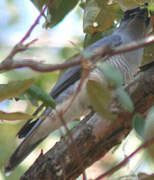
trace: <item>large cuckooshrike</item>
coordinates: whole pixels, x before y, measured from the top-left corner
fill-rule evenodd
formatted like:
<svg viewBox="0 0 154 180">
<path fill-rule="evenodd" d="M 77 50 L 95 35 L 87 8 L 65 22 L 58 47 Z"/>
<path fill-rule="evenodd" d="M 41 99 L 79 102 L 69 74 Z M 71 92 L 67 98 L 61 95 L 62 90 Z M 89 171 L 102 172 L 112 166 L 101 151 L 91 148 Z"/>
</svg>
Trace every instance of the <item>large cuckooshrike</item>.
<svg viewBox="0 0 154 180">
<path fill-rule="evenodd" d="M 17 137 L 24 139 L 11 156 L 7 163 L 5 167 L 5 173 L 9 173 L 24 159 L 25 159 L 32 150 L 53 131 L 61 127 L 61 122 L 55 110 L 48 106 L 43 113 L 41 117 L 34 121 L 28 121 L 19 132 Z M 109 45 L 113 48 L 130 42 L 138 40 L 145 37 L 149 23 L 148 12 L 146 8 L 142 8 L 138 7 L 125 12 L 123 17 L 118 28 L 116 28 L 112 35 L 101 39 L 96 42 L 84 50 L 87 53 L 96 50 L 97 48 Z M 71 99 L 78 86 L 80 79 L 82 71 L 82 67 L 80 65 L 70 68 L 62 75 L 60 79 L 50 93 L 57 103 L 56 110 L 59 111 L 63 110 L 70 102 L 70 98 Z M 113 56 L 108 59 L 109 64 L 110 63 L 121 72 L 125 83 L 129 81 L 133 76 L 136 72 L 140 64 L 143 54 L 143 48 L 135 50 L 125 53 Z M 80 91 L 71 105 L 67 111 L 62 115 L 66 123 L 72 121 L 77 118 L 86 113 L 90 106 L 90 102 L 86 90 L 86 85 L 88 78 L 94 79 L 100 77 L 102 78 L 102 71 L 99 70 L 99 68 L 96 68 L 89 73 Z"/>
</svg>

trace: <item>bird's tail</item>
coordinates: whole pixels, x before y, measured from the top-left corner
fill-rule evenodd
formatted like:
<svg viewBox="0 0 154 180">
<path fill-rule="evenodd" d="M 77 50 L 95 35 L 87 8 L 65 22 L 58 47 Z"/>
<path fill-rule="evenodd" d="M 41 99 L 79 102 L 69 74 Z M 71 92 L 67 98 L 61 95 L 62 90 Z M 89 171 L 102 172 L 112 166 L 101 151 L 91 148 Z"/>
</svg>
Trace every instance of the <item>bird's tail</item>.
<svg viewBox="0 0 154 180">
<path fill-rule="evenodd" d="M 45 136 L 39 136 L 39 130 L 40 124 L 43 124 L 41 118 L 39 122 L 38 120 L 38 123 L 36 123 L 35 127 L 32 128 L 32 129 L 26 136 L 22 142 L 18 147 L 13 153 L 6 164 L 4 168 L 5 175 L 8 176 L 11 174 L 11 173 L 22 161 L 23 160 L 34 150 L 36 146 L 42 142 L 46 137 L 49 134 L 47 133 L 43 135 Z"/>
<path fill-rule="evenodd" d="M 39 140 L 36 143 L 29 145 L 29 142 L 27 145 L 27 139 L 24 140 L 18 147 L 11 156 L 6 164 L 4 168 L 5 175 L 8 176 L 9 176 L 16 167 L 20 164 L 22 160 L 26 158 L 26 155 L 27 157 L 29 153 L 30 154 L 36 146 L 44 140 L 44 138 Z"/>
</svg>

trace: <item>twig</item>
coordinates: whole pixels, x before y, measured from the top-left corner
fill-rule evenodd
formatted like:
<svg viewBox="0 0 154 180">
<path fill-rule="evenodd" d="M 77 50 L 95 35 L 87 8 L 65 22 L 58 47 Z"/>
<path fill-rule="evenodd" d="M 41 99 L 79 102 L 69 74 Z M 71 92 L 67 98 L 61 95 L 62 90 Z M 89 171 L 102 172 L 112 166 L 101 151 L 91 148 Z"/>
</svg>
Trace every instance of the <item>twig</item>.
<svg viewBox="0 0 154 180">
<path fill-rule="evenodd" d="M 32 32 L 37 25 L 38 25 L 41 18 L 45 13 L 46 9 L 47 11 L 47 6 L 45 6 L 42 11 L 36 19 L 32 25 L 24 36 L 20 41 L 19 44 L 23 44 L 25 41 L 26 40 L 29 38 Z"/>
<path fill-rule="evenodd" d="M 42 72 L 51 72 L 56 71 L 61 69 L 65 69 L 70 67 L 75 66 L 80 64 L 80 60 L 78 61 L 69 62 L 65 62 L 61 64 L 44 64 L 40 62 L 37 62 L 33 60 L 29 59 L 23 59 L 25 60 L 20 60 L 14 61 L 10 64 L 8 65 L 10 66 L 7 66 L 3 63 L 0 64 L 0 72 L 5 71 L 6 71 L 19 68 L 27 67 L 35 71 Z M 39 60 L 42 61 L 44 60 Z"/>
<path fill-rule="evenodd" d="M 108 171 L 96 178 L 95 180 L 100 180 L 106 177 L 107 176 L 111 175 L 112 174 L 116 171 L 118 170 L 126 164 L 130 159 L 131 158 L 137 153 L 140 151 L 154 143 L 154 137 L 150 139 L 145 142 L 140 146 L 132 153 L 122 161 L 114 167 L 112 168 Z"/>
<path fill-rule="evenodd" d="M 23 44 L 29 37 L 36 26 L 38 23 L 39 25 L 39 22 L 41 18 L 44 14 L 47 8 L 47 7 L 46 5 L 40 14 L 36 19 L 32 25 L 28 30 L 26 34 L 24 36 L 14 47 L 8 56 L 3 60 L 1 64 L 4 66 L 8 67 L 13 63 L 12 59 L 13 61 L 13 58 L 17 53 L 27 50 L 27 48 L 33 44 L 33 43 L 37 41 L 37 39 L 33 39 L 33 40 L 26 44 Z"/>
<path fill-rule="evenodd" d="M 82 161 L 80 157 L 76 143 L 75 143 L 71 133 L 67 126 L 63 117 L 63 112 L 57 112 L 58 117 L 59 115 L 60 121 L 61 121 L 63 126 L 64 126 L 68 136 L 71 141 L 72 145 L 72 149 L 71 150 L 71 145 L 69 145 L 69 144 L 65 138 L 64 136 L 64 140 L 66 144 L 67 144 L 68 148 L 70 151 L 71 154 L 72 152 L 72 156 L 77 158 L 79 165 L 83 170 L 82 175 L 83 173 L 83 180 L 86 180 L 86 176 L 83 166 Z"/>
<path fill-rule="evenodd" d="M 129 51 L 136 50 L 136 49 L 144 47 L 154 43 L 154 35 L 150 35 L 150 36 L 144 38 L 140 40 L 134 41 L 130 43 L 120 46 L 114 49 L 111 49 L 111 53 L 110 51 L 109 55 L 114 55 L 127 52 Z"/>
<path fill-rule="evenodd" d="M 11 61 L 11 63 L 9 64 L 1 63 L 0 66 L 0 72 L 18 68 L 27 67 L 33 70 L 40 72 L 51 72 L 59 70 L 68 68 L 73 66 L 80 65 L 82 62 L 82 56 L 80 56 L 69 62 L 65 62 L 61 64 L 54 64 L 56 65 L 50 64 L 45 64 L 32 60 L 24 59 L 26 60 L 15 61 Z M 144 39 L 129 43 L 115 48 L 114 49 L 106 48 L 106 46 L 101 47 L 95 50 L 96 53 L 93 55 L 87 60 L 92 61 L 96 60 L 97 57 L 108 57 L 122 53 L 137 49 L 142 47 L 147 46 L 153 43 L 154 43 L 154 35 L 151 35 L 151 36 L 144 38 Z M 106 58 L 103 60 L 105 61 L 108 59 Z"/>
</svg>

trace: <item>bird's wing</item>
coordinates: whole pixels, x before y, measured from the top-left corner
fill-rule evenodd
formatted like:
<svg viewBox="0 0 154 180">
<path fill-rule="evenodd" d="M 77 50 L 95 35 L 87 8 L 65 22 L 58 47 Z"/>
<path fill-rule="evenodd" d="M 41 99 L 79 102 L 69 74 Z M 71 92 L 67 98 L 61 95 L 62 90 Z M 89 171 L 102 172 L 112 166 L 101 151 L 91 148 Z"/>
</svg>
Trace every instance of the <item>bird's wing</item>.
<svg viewBox="0 0 154 180">
<path fill-rule="evenodd" d="M 81 73 L 82 70 L 80 66 L 77 66 L 70 68 L 67 70 L 66 71 L 59 80 L 54 87 L 50 93 L 51 96 L 56 100 L 56 99 L 60 93 L 61 93 L 71 85 L 75 82 L 80 79 Z M 18 137 L 21 138 L 25 137 L 26 135 L 36 123 L 39 120 L 37 119 L 33 121 L 31 120 L 33 119 L 29 119 L 20 130 L 17 134 Z M 44 106 L 45 105 L 41 105 L 39 108 L 41 111 Z M 48 109 L 50 108 L 46 108 L 46 110 Z M 38 108 L 36 111 L 38 112 Z M 38 113 L 34 113 L 34 115 L 36 114 Z"/>
<path fill-rule="evenodd" d="M 82 71 L 82 69 L 80 65 L 76 66 L 69 68 L 64 73 L 60 78 L 59 80 L 53 88 L 51 92 L 50 93 L 51 96 L 56 100 L 56 99 L 61 93 L 71 85 L 80 79 Z M 123 43 L 122 42 L 121 37 L 118 35 L 113 35 L 106 37 L 99 40 L 84 50 L 87 52 L 87 53 L 92 51 L 97 48 L 104 46 L 104 47 L 108 45 L 112 47 L 110 48 L 118 46 Z M 27 134 L 34 126 L 39 119 L 32 121 L 32 119 L 31 119 L 27 121 L 17 134 L 18 137 L 21 138 L 25 137 Z M 48 106 L 45 111 L 45 112 L 49 111 L 49 110 Z"/>
<path fill-rule="evenodd" d="M 14 152 L 9 159 L 4 169 L 6 174 L 12 171 L 22 160 L 26 158 L 30 153 L 39 143 L 45 139 L 47 135 L 46 130 L 43 134 L 44 129 L 41 129 L 41 134 L 40 132 L 38 136 L 38 130 L 42 123 L 45 121 L 44 118 L 41 118 L 42 116 L 34 121 L 29 120 L 22 128 L 17 134 L 19 138 L 24 137 L 24 139 L 22 142 Z M 81 66 L 76 66 L 78 67 L 73 67 L 68 69 L 61 77 L 53 89 L 50 94 L 54 96 L 55 100 L 64 93 L 64 97 L 66 95 L 66 91 L 69 90 L 69 87 L 72 87 L 75 82 L 80 78 L 82 70 Z M 116 35 L 112 35 L 110 36 L 102 39 L 98 41 L 86 49 L 87 52 L 91 51 L 99 47 L 109 45 L 112 47 L 117 46 L 121 44 L 121 40 L 120 36 Z M 50 107 L 47 107 L 43 114 L 48 115 L 52 110 Z"/>
<path fill-rule="evenodd" d="M 51 92 L 50 93 L 51 96 L 56 99 L 60 93 L 61 93 L 71 85 L 75 82 L 80 79 L 82 71 L 82 69 L 80 65 L 76 66 L 75 66 L 71 68 L 70 68 L 67 70 L 66 71 L 59 80 L 53 88 Z"/>
</svg>

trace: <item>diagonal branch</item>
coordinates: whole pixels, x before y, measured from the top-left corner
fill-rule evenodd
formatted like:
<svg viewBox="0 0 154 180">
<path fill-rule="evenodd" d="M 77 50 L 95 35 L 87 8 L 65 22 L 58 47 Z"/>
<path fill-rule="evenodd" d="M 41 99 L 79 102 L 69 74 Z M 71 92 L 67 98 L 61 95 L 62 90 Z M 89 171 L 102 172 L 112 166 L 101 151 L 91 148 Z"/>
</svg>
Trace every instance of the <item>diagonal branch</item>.
<svg viewBox="0 0 154 180">
<path fill-rule="evenodd" d="M 61 63 L 63 64 L 54 64 L 56 65 L 50 64 L 45 64 L 31 60 L 26 60 L 11 61 L 11 63 L 2 63 L 6 61 L 3 61 L 0 65 L 0 72 L 18 68 L 27 67 L 33 70 L 41 72 L 51 72 L 56 71 L 61 69 L 65 69 L 76 65 L 80 65 L 82 62 L 82 60 L 83 56 L 78 56 L 71 60 L 72 61 Z M 154 35 L 151 35 L 151 36 L 144 38 L 144 39 L 120 46 L 113 49 L 109 48 L 108 45 L 96 49 L 95 54 L 91 56 L 88 60 L 93 61 L 94 61 L 99 57 L 104 57 L 104 61 L 108 59 L 105 57 L 108 57 L 122 53 L 134 50 L 138 48 L 144 47 L 153 43 L 154 43 Z"/>
<path fill-rule="evenodd" d="M 79 153 L 82 160 L 84 169 L 80 167 L 76 158 L 71 155 L 68 145 L 65 143 L 65 139 L 71 145 L 71 141 L 68 136 L 61 140 L 50 150 L 45 154 L 40 156 L 36 161 L 30 168 L 21 178 L 21 180 L 40 180 L 45 179 L 60 180 L 64 180 L 62 179 L 70 180 L 74 179 L 80 175 L 83 171 L 85 169 L 91 165 L 96 161 L 106 154 L 110 149 L 121 142 L 128 134 L 132 128 L 131 124 L 131 120 L 135 113 L 141 113 L 145 115 L 146 111 L 154 104 L 154 68 L 153 66 L 143 72 L 140 72 L 138 77 L 133 81 L 125 88 L 128 93 L 131 97 L 135 106 L 135 109 L 133 113 L 129 113 L 124 111 L 115 100 L 110 108 L 111 112 L 116 113 L 118 118 L 113 122 L 102 118 L 96 113 L 92 113 L 79 123 L 79 125 L 73 129 L 72 129 L 71 133 Z"/>
<path fill-rule="evenodd" d="M 20 41 L 14 46 L 12 50 L 6 58 L 2 61 L 1 65 L 4 67 L 10 67 L 13 63 L 14 65 L 13 61 L 12 61 L 15 55 L 20 52 L 27 50 L 27 48 L 37 41 L 37 39 L 33 39 L 33 40 L 26 44 L 23 43 L 30 37 L 30 36 L 36 26 L 38 25 L 41 18 L 44 14 L 47 9 L 47 6 L 45 6 L 42 11 L 31 26 L 30 27 L 26 33 Z"/>
</svg>

